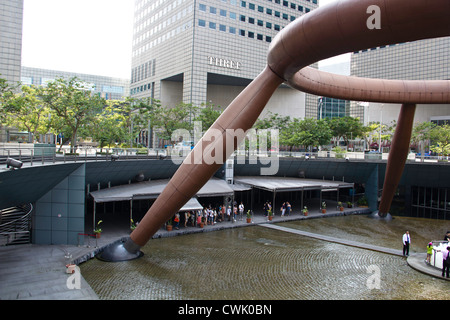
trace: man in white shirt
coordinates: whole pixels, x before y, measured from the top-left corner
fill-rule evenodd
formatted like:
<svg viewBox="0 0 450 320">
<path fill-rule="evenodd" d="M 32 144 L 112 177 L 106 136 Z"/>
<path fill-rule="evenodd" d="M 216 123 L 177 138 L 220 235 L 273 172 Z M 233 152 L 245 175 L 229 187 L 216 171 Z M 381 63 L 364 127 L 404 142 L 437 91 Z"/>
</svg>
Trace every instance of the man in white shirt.
<svg viewBox="0 0 450 320">
<path fill-rule="evenodd" d="M 442 250 L 443 258 L 443 265 L 442 272 L 442 276 L 443 278 L 445 274 L 448 279 L 449 277 L 449 273 L 450 263 L 448 259 L 447 259 L 449 254 L 450 246 L 447 246 L 447 248 Z"/>
<path fill-rule="evenodd" d="M 404 235 L 403 236 L 402 240 L 403 244 L 403 256 L 409 256 L 409 252 L 410 240 L 410 236 L 409 231 L 406 231 Z"/>
</svg>

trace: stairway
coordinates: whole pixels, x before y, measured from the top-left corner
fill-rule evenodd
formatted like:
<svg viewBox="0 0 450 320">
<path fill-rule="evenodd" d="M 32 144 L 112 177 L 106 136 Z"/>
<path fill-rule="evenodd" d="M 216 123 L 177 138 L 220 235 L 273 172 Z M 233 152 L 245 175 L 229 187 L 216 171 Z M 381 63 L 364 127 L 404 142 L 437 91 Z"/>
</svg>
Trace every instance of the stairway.
<svg viewBox="0 0 450 320">
<path fill-rule="evenodd" d="M 0 246 L 8 245 L 21 244 L 27 244 L 31 242 L 31 215 L 33 208 L 32 204 L 28 204 L 26 205 L 18 206 L 4 209 L 0 210 Z"/>
</svg>

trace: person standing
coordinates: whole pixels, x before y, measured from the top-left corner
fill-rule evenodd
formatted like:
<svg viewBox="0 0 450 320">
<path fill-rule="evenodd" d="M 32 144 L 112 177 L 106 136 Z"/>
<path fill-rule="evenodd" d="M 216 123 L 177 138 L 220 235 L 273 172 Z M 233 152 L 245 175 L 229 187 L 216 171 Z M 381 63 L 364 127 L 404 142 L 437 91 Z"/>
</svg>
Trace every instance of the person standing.
<svg viewBox="0 0 450 320">
<path fill-rule="evenodd" d="M 288 202 L 286 202 L 286 215 L 289 216 L 291 211 L 291 204 Z"/>
<path fill-rule="evenodd" d="M 239 206 L 239 216 L 240 216 L 239 220 L 243 220 L 243 216 L 244 208 L 243 202 L 241 202 Z"/>
<path fill-rule="evenodd" d="M 402 238 L 403 244 L 403 256 L 409 256 L 409 249 L 411 241 L 409 231 L 406 231 Z"/>
<path fill-rule="evenodd" d="M 442 250 L 443 261 L 442 272 L 442 277 L 444 277 L 444 273 L 448 279 L 449 277 L 450 259 L 449 254 L 450 246 L 447 246 L 447 248 Z"/>
<path fill-rule="evenodd" d="M 285 215 L 286 207 L 286 203 L 284 202 L 281 207 L 280 212 L 281 210 L 281 216 L 284 216 Z"/>
<path fill-rule="evenodd" d="M 431 263 L 431 258 L 433 251 L 433 246 L 432 242 L 429 242 L 429 243 L 427 247 L 427 252 L 426 263 L 429 264 Z"/>
</svg>

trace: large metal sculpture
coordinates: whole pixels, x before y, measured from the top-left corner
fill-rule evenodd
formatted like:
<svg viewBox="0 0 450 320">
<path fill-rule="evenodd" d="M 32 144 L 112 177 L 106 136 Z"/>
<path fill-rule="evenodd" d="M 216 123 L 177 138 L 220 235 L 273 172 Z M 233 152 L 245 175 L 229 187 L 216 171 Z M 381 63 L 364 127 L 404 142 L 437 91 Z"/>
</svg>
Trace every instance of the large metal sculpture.
<svg viewBox="0 0 450 320">
<path fill-rule="evenodd" d="M 223 164 L 244 137 L 236 138 L 228 133 L 227 129 L 241 129 L 245 131 L 251 128 L 275 90 L 284 82 L 301 91 L 318 95 L 358 101 L 367 101 L 402 104 L 397 127 L 393 141 L 387 167 L 379 215 L 384 216 L 388 213 L 395 190 L 400 180 L 408 150 L 416 103 L 438 104 L 450 103 L 450 81 L 413 81 L 368 79 L 335 75 L 307 67 L 312 63 L 341 54 L 379 46 L 450 35 L 450 0 L 340 0 L 325 6 L 321 7 L 305 15 L 291 23 L 276 36 L 269 49 L 267 66 L 257 78 L 232 102 L 198 143 L 179 168 L 163 191 L 125 243 L 110 247 L 102 253 L 104 260 L 116 261 L 133 259 L 141 255 L 140 250 L 162 225 L 176 213 L 211 177 Z M 221 149 L 222 162 L 208 163 L 203 159 L 204 155 Z M 231 139 L 234 149 L 226 148 Z M 218 129 L 221 133 L 221 137 L 217 136 Z"/>
</svg>

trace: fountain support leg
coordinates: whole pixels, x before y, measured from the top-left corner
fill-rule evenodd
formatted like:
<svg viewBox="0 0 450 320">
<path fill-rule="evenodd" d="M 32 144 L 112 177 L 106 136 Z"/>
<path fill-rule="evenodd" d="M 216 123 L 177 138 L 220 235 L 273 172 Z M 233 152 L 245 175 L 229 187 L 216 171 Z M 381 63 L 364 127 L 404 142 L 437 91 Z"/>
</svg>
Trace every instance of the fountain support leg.
<svg viewBox="0 0 450 320">
<path fill-rule="evenodd" d="M 408 154 L 413 125 L 416 106 L 415 104 L 403 104 L 401 108 L 394 136 L 392 142 L 386 169 L 384 184 L 379 208 L 378 215 L 381 218 L 387 217 L 392 203 L 392 201 L 403 173 L 404 168 Z"/>
<path fill-rule="evenodd" d="M 247 132 L 256 121 L 274 92 L 284 81 L 267 66 L 259 76 L 254 79 L 225 110 L 222 114 L 205 134 L 186 158 L 148 211 L 125 243 L 120 243 L 105 249 L 98 258 L 108 261 L 123 261 L 137 258 L 142 255 L 139 249 L 144 246 L 163 224 L 167 221 L 191 198 L 199 191 L 237 148 L 244 138 Z"/>
</svg>

